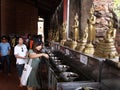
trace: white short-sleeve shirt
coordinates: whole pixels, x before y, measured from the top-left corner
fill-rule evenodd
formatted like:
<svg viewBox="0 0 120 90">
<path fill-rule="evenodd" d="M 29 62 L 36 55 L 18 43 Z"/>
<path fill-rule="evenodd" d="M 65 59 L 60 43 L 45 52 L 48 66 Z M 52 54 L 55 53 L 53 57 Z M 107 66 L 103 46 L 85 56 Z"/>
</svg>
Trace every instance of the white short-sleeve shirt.
<svg viewBox="0 0 120 90">
<path fill-rule="evenodd" d="M 25 57 L 28 51 L 26 45 L 24 43 L 23 45 L 19 46 L 21 45 L 16 45 L 14 49 L 14 55 L 16 55 L 20 56 Z M 26 60 L 27 59 L 16 58 L 16 64 L 25 64 Z"/>
</svg>

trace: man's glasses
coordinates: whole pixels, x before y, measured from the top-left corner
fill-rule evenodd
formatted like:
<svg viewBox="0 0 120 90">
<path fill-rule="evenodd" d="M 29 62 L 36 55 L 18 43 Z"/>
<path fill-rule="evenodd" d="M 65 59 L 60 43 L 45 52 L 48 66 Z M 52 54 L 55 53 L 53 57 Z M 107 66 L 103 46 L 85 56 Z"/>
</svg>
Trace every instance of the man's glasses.
<svg viewBox="0 0 120 90">
<path fill-rule="evenodd" d="M 23 47 L 21 48 L 22 50 L 22 52 L 24 52 Z"/>
</svg>

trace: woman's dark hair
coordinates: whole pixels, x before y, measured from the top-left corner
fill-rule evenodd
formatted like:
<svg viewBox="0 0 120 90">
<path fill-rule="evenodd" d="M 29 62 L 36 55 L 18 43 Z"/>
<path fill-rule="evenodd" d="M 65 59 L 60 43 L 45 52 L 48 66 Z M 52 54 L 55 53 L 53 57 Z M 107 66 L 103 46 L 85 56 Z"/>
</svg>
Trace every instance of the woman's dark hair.
<svg viewBox="0 0 120 90">
<path fill-rule="evenodd" d="M 40 53 L 41 51 L 36 50 L 36 47 L 42 45 L 42 43 L 37 41 L 38 42 L 34 41 L 32 46 L 32 50 L 36 53 Z"/>
</svg>

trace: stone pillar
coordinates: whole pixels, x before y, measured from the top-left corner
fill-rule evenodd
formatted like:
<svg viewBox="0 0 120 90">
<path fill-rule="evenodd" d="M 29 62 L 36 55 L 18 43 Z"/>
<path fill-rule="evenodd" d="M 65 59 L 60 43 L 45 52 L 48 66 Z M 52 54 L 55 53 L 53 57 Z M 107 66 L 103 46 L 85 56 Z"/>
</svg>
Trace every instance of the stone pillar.
<svg viewBox="0 0 120 90">
<path fill-rule="evenodd" d="M 81 31 L 80 34 L 82 37 L 82 33 L 85 28 L 87 24 L 87 20 L 89 17 L 89 12 L 93 2 L 91 1 L 93 0 L 81 0 L 80 8 L 81 6 L 80 15 L 80 23 L 81 21 L 80 28 Z"/>
</svg>

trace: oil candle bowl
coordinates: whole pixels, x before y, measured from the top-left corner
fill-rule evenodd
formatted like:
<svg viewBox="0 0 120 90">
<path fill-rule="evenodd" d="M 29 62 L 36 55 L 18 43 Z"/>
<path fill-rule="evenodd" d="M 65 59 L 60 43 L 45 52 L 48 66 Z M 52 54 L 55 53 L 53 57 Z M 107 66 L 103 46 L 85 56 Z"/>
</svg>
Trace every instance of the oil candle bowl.
<svg viewBox="0 0 120 90">
<path fill-rule="evenodd" d="M 58 59 L 58 57 L 52 56 L 51 58 L 54 60 Z"/>
<path fill-rule="evenodd" d="M 74 90 L 99 90 L 91 87 L 90 87 L 79 87 Z"/>
<path fill-rule="evenodd" d="M 77 77 L 78 79 L 78 74 L 77 74 L 73 72 L 62 72 L 61 75 L 66 81 L 72 81 L 76 79 Z"/>
<path fill-rule="evenodd" d="M 56 65 L 60 65 L 61 64 L 61 60 L 53 60 L 53 61 Z"/>
<path fill-rule="evenodd" d="M 52 57 L 54 57 L 54 54 L 52 53 L 48 54 Z"/>
<path fill-rule="evenodd" d="M 69 66 L 65 65 L 57 65 L 57 69 L 58 68 L 60 72 L 64 72 L 68 70 L 69 68 Z"/>
</svg>

